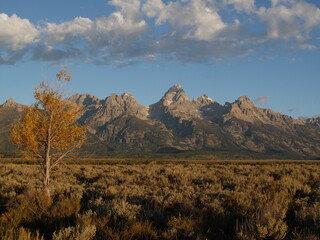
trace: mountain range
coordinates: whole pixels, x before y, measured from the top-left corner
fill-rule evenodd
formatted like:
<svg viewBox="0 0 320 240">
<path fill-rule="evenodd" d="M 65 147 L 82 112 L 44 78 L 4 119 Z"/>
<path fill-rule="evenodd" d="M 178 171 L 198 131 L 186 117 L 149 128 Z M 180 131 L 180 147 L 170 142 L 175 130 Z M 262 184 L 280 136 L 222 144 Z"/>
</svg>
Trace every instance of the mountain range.
<svg viewBox="0 0 320 240">
<path fill-rule="evenodd" d="M 188 151 L 213 151 L 236 152 L 247 152 L 286 156 L 296 158 L 318 158 L 320 154 L 320 117 L 305 119 L 295 119 L 289 116 L 281 114 L 272 110 L 258 107 L 246 96 L 242 96 L 232 103 L 228 102 L 222 105 L 208 96 L 204 95 L 192 100 L 188 98 L 180 84 L 176 84 L 170 88 L 158 102 L 148 106 L 144 106 L 138 103 L 134 96 L 129 93 L 123 93 L 122 95 L 112 94 L 104 100 L 88 94 L 75 94 L 68 99 L 83 108 L 83 114 L 79 117 L 78 122 L 89 126 L 88 139 L 83 149 L 102 155 L 112 151 L 170 153 Z M 10 124 L 18 119 L 23 109 L 23 105 L 15 103 L 13 99 L 9 99 L 0 106 L 0 152 L 7 152 L 14 151 L 14 147 L 8 140 Z"/>
</svg>

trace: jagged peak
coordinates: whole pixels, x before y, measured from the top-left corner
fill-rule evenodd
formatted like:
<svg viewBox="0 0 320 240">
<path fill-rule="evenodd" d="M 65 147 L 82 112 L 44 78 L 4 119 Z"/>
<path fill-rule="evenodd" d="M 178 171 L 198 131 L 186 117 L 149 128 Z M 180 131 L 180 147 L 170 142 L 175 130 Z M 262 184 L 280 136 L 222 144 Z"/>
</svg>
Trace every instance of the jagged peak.
<svg viewBox="0 0 320 240">
<path fill-rule="evenodd" d="M 86 93 L 76 93 L 69 98 L 85 98 L 85 97 L 98 99 L 98 97 L 97 97 L 94 95 L 93 95 Z"/>
<path fill-rule="evenodd" d="M 114 99 L 121 99 L 125 100 L 130 99 L 135 100 L 135 98 L 131 93 L 126 92 L 122 93 L 121 95 L 119 95 L 115 93 L 111 93 L 109 96 L 109 97 L 106 98 L 106 100 L 109 99 L 109 100 Z"/>
<path fill-rule="evenodd" d="M 5 107 L 13 107 L 17 105 L 18 105 L 13 98 L 10 98 L 8 99 L 0 106 Z"/>
<path fill-rule="evenodd" d="M 137 101 L 135 97 L 130 93 L 126 92 L 125 92 L 120 95 L 119 95 L 115 93 L 110 94 L 104 101 L 104 105 L 107 104 L 107 105 L 109 104 L 113 105 L 116 104 L 122 104 L 122 103 L 131 105 L 134 104 L 138 104 L 140 105 Z"/>
<path fill-rule="evenodd" d="M 317 116 L 310 118 L 304 120 L 309 124 L 311 124 L 316 126 L 320 126 L 320 116 Z"/>
<path fill-rule="evenodd" d="M 181 84 L 176 84 L 174 85 L 168 89 L 167 93 L 170 92 L 176 92 L 183 91 L 182 86 Z"/>
<path fill-rule="evenodd" d="M 169 89 L 162 98 L 161 101 L 165 106 L 168 106 L 172 104 L 172 103 L 181 102 L 179 103 L 186 101 L 190 101 L 188 97 L 186 95 L 183 89 L 181 84 L 176 84 L 169 88 Z"/>
<path fill-rule="evenodd" d="M 18 111 L 22 111 L 24 106 L 23 104 L 20 104 L 16 102 L 15 101 L 13 98 L 8 98 L 10 99 L 7 99 L 4 103 L 0 105 L 0 107 L 13 108 L 17 109 Z"/>
<path fill-rule="evenodd" d="M 12 98 L 10 98 L 6 100 L 4 104 L 12 104 L 16 103 L 14 99 Z"/>
<path fill-rule="evenodd" d="M 121 96 L 124 97 L 131 98 L 135 98 L 131 93 L 125 92 L 124 93 L 123 92 Z"/>
<path fill-rule="evenodd" d="M 204 94 L 196 99 L 209 102 L 214 102 L 216 101 L 212 99 L 206 94 Z"/>
<path fill-rule="evenodd" d="M 206 106 L 213 105 L 211 104 L 217 103 L 216 101 L 212 99 L 206 94 L 203 95 L 197 98 L 192 100 L 193 104 L 198 108 L 202 108 Z"/>
<path fill-rule="evenodd" d="M 97 104 L 101 101 L 98 97 L 86 93 L 84 94 L 77 93 L 73 95 L 68 99 L 72 102 L 77 103 L 75 104 L 86 105 Z"/>
<path fill-rule="evenodd" d="M 105 101 L 108 101 L 116 99 L 123 98 L 122 95 L 119 95 L 115 93 L 111 93 L 110 95 L 106 97 Z"/>
<path fill-rule="evenodd" d="M 171 98 L 177 95 L 185 94 L 184 90 L 182 89 L 182 85 L 180 84 L 176 84 L 174 85 L 168 89 L 168 91 L 164 94 L 163 98 L 167 98 L 167 97 Z"/>
<path fill-rule="evenodd" d="M 252 102 L 250 98 L 248 96 L 244 95 L 242 96 L 240 96 L 237 100 L 237 101 L 242 102 Z"/>
<path fill-rule="evenodd" d="M 233 103 L 237 103 L 238 105 L 245 106 L 250 106 L 250 107 L 254 106 L 254 104 L 248 96 L 244 95 L 245 96 L 241 96 Z"/>
</svg>

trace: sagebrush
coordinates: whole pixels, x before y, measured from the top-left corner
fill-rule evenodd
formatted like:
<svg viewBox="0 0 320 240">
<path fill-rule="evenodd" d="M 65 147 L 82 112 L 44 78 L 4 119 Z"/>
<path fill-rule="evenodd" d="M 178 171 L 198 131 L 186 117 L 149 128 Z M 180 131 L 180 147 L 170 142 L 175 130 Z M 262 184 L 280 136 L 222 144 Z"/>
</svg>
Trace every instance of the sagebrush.
<svg viewBox="0 0 320 240">
<path fill-rule="evenodd" d="M 70 165 L 54 172 L 52 176 L 52 202 L 49 206 L 43 203 L 40 178 L 35 176 L 37 172 L 33 165 L 0 164 L 0 239 L 34 239 L 200 239 L 237 239 L 241 240 L 268 239 L 320 239 L 320 165 L 316 162 L 278 163 L 272 162 L 263 164 L 256 162 L 243 164 L 237 163 L 173 163 L 157 164 L 152 162 L 148 164 L 122 165 Z"/>
</svg>

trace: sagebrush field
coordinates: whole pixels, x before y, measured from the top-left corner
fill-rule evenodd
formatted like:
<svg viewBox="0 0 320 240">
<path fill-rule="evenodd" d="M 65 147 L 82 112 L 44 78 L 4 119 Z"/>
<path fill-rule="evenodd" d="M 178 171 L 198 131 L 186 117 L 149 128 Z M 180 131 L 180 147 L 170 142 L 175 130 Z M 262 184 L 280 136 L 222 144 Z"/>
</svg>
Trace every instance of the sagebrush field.
<svg viewBox="0 0 320 240">
<path fill-rule="evenodd" d="M 42 183 L 36 165 L 0 163 L 0 239 L 112 239 L 218 239 L 267 240 L 294 239 L 315 240 L 320 238 L 320 162 L 258 162 L 156 162 L 129 164 L 123 161 L 116 164 L 94 165 L 63 165 L 52 174 L 52 202 L 48 205 L 41 196 Z"/>
</svg>

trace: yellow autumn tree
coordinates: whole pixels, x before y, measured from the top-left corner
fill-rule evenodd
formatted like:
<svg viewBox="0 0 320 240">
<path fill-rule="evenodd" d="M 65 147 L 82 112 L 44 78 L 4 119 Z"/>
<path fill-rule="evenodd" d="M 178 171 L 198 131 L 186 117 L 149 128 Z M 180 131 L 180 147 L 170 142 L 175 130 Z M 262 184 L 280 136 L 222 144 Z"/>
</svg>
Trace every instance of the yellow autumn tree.
<svg viewBox="0 0 320 240">
<path fill-rule="evenodd" d="M 57 75 L 56 85 L 52 86 L 51 84 L 43 82 L 35 88 L 34 96 L 36 103 L 24 109 L 24 113 L 20 121 L 12 126 L 11 133 L 11 140 L 21 150 L 24 157 L 32 160 L 36 160 L 41 171 L 43 178 L 44 193 L 50 200 L 50 172 L 61 163 L 63 159 L 74 150 L 81 147 L 85 140 L 87 126 L 81 126 L 76 123 L 77 118 L 81 112 L 81 108 L 67 100 L 61 90 L 61 81 L 70 81 L 71 77 L 71 73 L 66 70 L 62 70 Z"/>
</svg>

